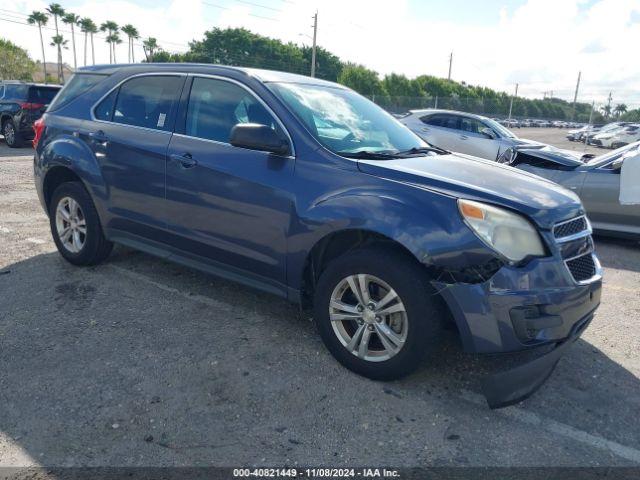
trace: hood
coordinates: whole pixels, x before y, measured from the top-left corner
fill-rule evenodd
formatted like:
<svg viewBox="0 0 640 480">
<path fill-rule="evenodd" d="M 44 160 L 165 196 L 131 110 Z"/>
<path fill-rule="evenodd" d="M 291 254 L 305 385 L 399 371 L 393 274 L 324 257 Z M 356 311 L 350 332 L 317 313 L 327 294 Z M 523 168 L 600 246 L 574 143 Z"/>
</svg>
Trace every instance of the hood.
<svg viewBox="0 0 640 480">
<path fill-rule="evenodd" d="M 517 153 L 530 157 L 538 158 L 547 161 L 556 163 L 572 169 L 582 165 L 588 160 L 595 157 L 595 155 L 568 150 L 559 149 L 551 146 L 541 144 L 540 146 L 524 146 L 516 147 Z M 518 159 L 516 156 L 516 164 Z"/>
<path fill-rule="evenodd" d="M 556 222 L 577 216 L 584 212 L 579 198 L 572 192 L 554 183 L 529 173 L 511 167 L 475 157 L 458 154 L 443 155 L 415 157 L 390 160 L 359 160 L 358 165 L 360 170 L 365 173 L 417 186 L 458 198 L 468 198 L 503 206 L 524 213 L 542 228 L 551 228 Z"/>
<path fill-rule="evenodd" d="M 527 139 L 519 138 L 513 138 L 511 140 L 514 146 L 529 146 L 544 145 L 539 142 Z"/>
</svg>

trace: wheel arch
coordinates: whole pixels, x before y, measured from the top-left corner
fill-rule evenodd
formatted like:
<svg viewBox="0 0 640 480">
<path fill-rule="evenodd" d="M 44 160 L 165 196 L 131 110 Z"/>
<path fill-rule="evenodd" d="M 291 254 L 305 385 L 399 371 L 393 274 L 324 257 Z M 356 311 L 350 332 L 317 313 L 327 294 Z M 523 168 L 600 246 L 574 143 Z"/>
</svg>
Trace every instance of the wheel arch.
<svg viewBox="0 0 640 480">
<path fill-rule="evenodd" d="M 80 176 L 70 168 L 66 166 L 61 166 L 57 165 L 49 169 L 45 175 L 43 182 L 43 196 L 47 211 L 49 211 L 51 199 L 56 188 L 63 183 L 70 182 L 79 182 L 86 188 Z"/>
<path fill-rule="evenodd" d="M 323 236 L 315 243 L 306 256 L 301 274 L 300 285 L 300 302 L 304 310 L 311 307 L 316 284 L 320 276 L 329 263 L 339 257 L 355 249 L 377 246 L 394 250 L 419 263 L 418 259 L 410 249 L 399 241 L 375 230 L 364 228 L 347 228 L 333 231 Z M 425 274 L 429 274 L 429 269 L 425 265 Z"/>
<path fill-rule="evenodd" d="M 107 190 L 100 166 L 92 150 L 83 142 L 71 135 L 60 135 L 37 149 L 35 160 L 35 173 L 41 184 L 43 202 L 48 212 L 50 199 L 56 187 L 66 181 L 77 181 L 81 183 L 90 196 L 102 221 L 105 214 L 102 200 L 106 198 Z"/>
</svg>

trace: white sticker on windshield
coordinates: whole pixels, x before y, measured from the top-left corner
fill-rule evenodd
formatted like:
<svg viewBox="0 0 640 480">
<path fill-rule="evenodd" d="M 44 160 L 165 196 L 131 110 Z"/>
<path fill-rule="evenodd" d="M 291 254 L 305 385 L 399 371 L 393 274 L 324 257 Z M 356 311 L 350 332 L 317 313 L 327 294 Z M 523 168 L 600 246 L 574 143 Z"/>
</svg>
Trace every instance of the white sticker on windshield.
<svg viewBox="0 0 640 480">
<path fill-rule="evenodd" d="M 157 127 L 161 128 L 164 127 L 165 120 L 166 118 L 166 114 L 160 112 L 157 124 Z"/>
</svg>

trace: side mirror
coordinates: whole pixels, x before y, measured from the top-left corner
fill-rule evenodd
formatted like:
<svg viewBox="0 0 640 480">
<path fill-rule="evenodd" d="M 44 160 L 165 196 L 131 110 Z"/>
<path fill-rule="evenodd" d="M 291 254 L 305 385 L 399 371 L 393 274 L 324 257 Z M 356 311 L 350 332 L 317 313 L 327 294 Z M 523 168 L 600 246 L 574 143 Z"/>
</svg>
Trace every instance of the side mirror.
<svg viewBox="0 0 640 480">
<path fill-rule="evenodd" d="M 289 146 L 287 141 L 279 136 L 277 132 L 270 127 L 265 125 L 252 123 L 236 124 L 231 130 L 230 141 L 231 145 L 248 149 L 269 152 L 279 155 L 285 155 L 289 153 Z"/>
<path fill-rule="evenodd" d="M 481 129 L 480 133 L 486 136 L 487 138 L 492 139 L 496 139 L 496 135 L 494 131 L 490 128 L 486 127 Z"/>
<path fill-rule="evenodd" d="M 611 168 L 613 170 L 620 171 L 624 162 L 624 157 L 616 159 L 613 163 L 612 161 Z"/>
</svg>

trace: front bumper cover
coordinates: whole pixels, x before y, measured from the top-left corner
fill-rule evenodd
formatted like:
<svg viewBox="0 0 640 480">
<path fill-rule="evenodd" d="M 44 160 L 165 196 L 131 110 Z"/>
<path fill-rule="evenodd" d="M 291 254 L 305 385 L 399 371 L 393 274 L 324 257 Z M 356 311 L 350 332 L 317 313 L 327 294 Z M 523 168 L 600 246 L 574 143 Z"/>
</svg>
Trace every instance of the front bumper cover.
<svg viewBox="0 0 640 480">
<path fill-rule="evenodd" d="M 490 408 L 495 409 L 515 404 L 529 397 L 542 386 L 554 370 L 559 360 L 586 328 L 594 316 L 591 315 L 576 325 L 576 328 L 572 335 L 562 342 L 558 343 L 554 349 L 534 360 L 507 371 L 489 375 L 482 383 L 482 391 Z"/>
<path fill-rule="evenodd" d="M 482 283 L 434 284 L 447 304 L 457 325 L 464 350 L 476 353 L 496 353 L 521 352 L 544 346 L 555 346 L 551 351 L 525 364 L 507 371 L 491 375 L 483 381 L 483 392 L 491 408 L 499 408 L 519 402 L 535 392 L 546 380 L 561 357 L 589 324 L 600 302 L 602 284 L 601 277 L 602 271 L 595 255 L 596 275 L 587 282 L 576 282 L 561 259 L 553 257 L 536 259 L 523 267 L 504 266 L 490 279 Z"/>
</svg>

